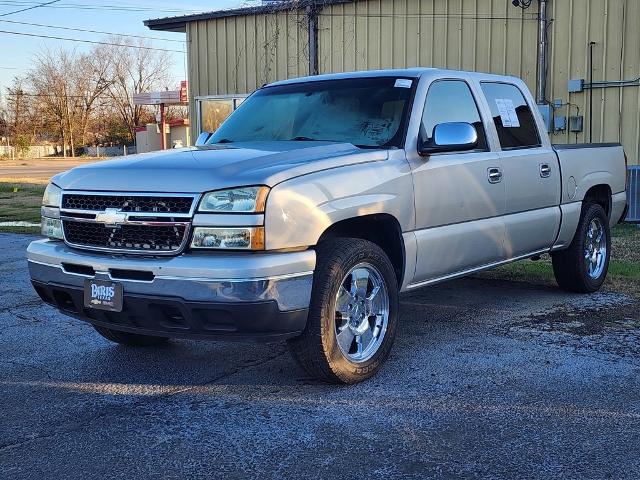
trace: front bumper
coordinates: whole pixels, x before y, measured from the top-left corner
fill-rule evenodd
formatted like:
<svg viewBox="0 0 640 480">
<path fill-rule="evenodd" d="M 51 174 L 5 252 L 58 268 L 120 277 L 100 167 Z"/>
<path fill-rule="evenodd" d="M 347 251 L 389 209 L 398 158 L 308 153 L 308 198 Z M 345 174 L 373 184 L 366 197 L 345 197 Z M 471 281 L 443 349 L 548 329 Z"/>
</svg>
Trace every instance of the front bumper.
<svg viewBox="0 0 640 480">
<path fill-rule="evenodd" d="M 195 338 L 256 339 L 275 340 L 298 335 L 305 328 L 315 264 L 315 252 L 311 250 L 287 253 L 192 253 L 174 257 L 126 257 L 75 250 L 60 242 L 41 240 L 32 243 L 28 249 L 28 262 L 32 283 L 43 300 L 66 314 L 99 325 L 127 332 L 170 337 Z M 122 312 L 108 312 L 84 307 L 83 302 L 83 286 L 87 278 L 117 281 L 123 285 L 124 303 Z"/>
</svg>

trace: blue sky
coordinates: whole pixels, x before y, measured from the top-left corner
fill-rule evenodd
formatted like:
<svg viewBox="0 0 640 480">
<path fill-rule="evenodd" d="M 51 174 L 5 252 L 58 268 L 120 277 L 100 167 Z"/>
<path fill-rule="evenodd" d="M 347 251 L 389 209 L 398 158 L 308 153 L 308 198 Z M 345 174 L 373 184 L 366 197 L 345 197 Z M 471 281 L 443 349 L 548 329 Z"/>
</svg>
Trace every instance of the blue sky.
<svg viewBox="0 0 640 480">
<path fill-rule="evenodd" d="M 102 40 L 104 35 L 23 25 L 7 21 L 34 23 L 154 37 L 173 40 L 184 40 L 185 34 L 152 31 L 143 26 L 143 21 L 150 18 L 155 18 L 238 7 L 257 3 L 245 0 L 224 0 L 206 1 L 190 0 L 183 2 L 163 0 L 110 0 L 106 2 L 98 0 L 61 0 L 55 4 L 7 16 L 1 15 L 51 0 L 0 0 L 0 30 L 90 40 Z M 90 48 L 91 45 L 67 41 L 22 36 L 0 33 L 0 95 L 4 94 L 13 77 L 23 73 L 29 68 L 32 55 L 44 47 L 55 48 L 62 46 L 80 51 Z M 174 70 L 176 83 L 185 77 L 184 55 L 177 53 L 174 56 Z M 153 47 L 182 50 L 183 44 L 159 40 L 151 40 Z M 105 10 L 104 8 L 121 8 L 129 10 Z M 130 11 L 137 8 L 141 11 Z"/>
</svg>

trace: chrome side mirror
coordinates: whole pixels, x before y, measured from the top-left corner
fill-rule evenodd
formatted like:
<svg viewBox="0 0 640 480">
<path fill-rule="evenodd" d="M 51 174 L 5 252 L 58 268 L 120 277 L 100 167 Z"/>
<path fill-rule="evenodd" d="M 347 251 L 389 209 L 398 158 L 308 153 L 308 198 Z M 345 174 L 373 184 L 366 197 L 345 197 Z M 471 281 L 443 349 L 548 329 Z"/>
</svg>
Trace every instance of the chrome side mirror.
<svg viewBox="0 0 640 480">
<path fill-rule="evenodd" d="M 212 135 L 212 132 L 202 132 L 198 137 L 195 143 L 195 146 L 202 146 L 206 145 L 206 143 Z"/>
<path fill-rule="evenodd" d="M 475 127 L 469 123 L 463 122 L 451 122 L 447 123 L 442 123 L 435 126 L 431 138 L 426 141 L 420 139 L 417 152 L 421 155 L 426 155 L 435 153 L 472 150 L 476 148 L 478 144 L 478 136 Z"/>
</svg>

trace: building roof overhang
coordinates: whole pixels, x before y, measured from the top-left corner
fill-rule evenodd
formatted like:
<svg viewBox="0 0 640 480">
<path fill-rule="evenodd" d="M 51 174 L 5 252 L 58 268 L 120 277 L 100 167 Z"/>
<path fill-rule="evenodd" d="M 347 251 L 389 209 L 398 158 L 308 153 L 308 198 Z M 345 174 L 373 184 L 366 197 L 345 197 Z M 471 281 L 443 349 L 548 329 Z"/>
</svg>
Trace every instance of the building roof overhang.
<svg viewBox="0 0 640 480">
<path fill-rule="evenodd" d="M 283 0 L 262 5 L 232 9 L 214 11 L 185 15 L 145 20 L 143 24 L 152 30 L 179 32 L 186 32 L 186 24 L 192 22 L 222 18 L 274 13 L 293 10 L 300 10 L 310 6 L 320 7 L 332 4 L 343 3 L 350 3 L 355 0 Z"/>
</svg>

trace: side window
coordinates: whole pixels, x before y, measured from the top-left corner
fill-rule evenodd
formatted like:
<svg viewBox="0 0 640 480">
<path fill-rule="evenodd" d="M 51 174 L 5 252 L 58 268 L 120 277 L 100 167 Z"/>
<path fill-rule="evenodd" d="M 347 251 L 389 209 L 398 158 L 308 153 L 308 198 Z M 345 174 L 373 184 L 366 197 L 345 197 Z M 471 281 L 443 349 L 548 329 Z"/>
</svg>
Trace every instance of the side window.
<svg viewBox="0 0 640 480">
<path fill-rule="evenodd" d="M 478 149 L 487 151 L 487 145 L 484 127 L 476 104 L 470 89 L 466 82 L 459 80 L 441 80 L 433 83 L 428 90 L 422 121 L 423 138 L 431 138 L 435 126 L 442 123 L 455 122 L 466 122 L 471 124 L 476 128 L 478 136 Z"/>
<path fill-rule="evenodd" d="M 502 149 L 525 148 L 540 146 L 541 144 L 537 128 L 533 114 L 522 93 L 516 85 L 501 83 L 482 82 L 481 86 L 491 110 Z"/>
</svg>

